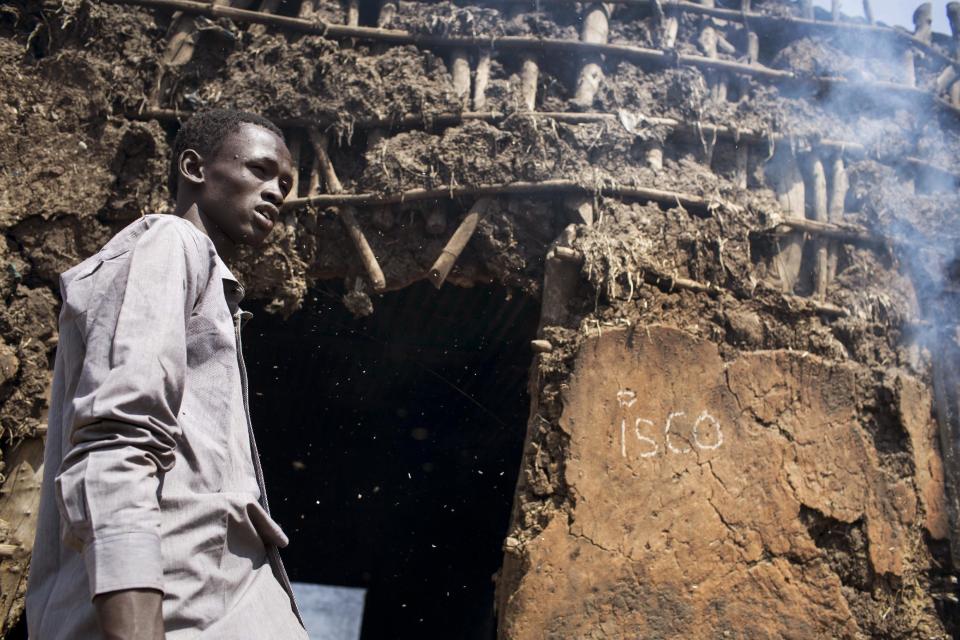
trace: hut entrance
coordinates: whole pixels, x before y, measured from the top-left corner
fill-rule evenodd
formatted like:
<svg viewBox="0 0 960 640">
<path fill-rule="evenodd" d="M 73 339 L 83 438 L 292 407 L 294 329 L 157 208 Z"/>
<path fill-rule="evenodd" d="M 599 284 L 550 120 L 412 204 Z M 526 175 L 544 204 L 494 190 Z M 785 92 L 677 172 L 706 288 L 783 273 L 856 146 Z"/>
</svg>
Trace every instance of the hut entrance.
<svg viewBox="0 0 960 640">
<path fill-rule="evenodd" d="M 439 293 L 424 282 L 374 300 L 375 314 L 360 320 L 353 319 L 340 302 L 340 291 L 328 286 L 312 292 L 304 309 L 285 320 L 248 305 L 256 316 L 243 332 L 252 393 L 251 404 L 273 512 L 293 540 L 283 556 L 293 581 L 367 588 L 362 639 L 439 638 L 487 639 L 495 636 L 492 574 L 498 569 L 519 467 L 529 404 L 527 380 L 531 357 L 529 342 L 536 330 L 538 306 L 531 298 L 496 287 L 460 288 L 446 285 Z"/>
</svg>

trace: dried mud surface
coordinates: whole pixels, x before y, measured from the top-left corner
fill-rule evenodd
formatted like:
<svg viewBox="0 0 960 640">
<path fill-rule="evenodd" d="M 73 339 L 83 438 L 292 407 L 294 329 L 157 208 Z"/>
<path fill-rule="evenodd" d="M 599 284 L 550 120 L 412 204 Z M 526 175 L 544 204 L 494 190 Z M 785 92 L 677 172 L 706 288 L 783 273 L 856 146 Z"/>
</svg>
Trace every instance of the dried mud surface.
<svg viewBox="0 0 960 640">
<path fill-rule="evenodd" d="M 648 68 L 610 59 L 593 109 L 619 115 L 607 122 L 573 125 L 522 112 L 517 59 L 495 54 L 486 108 L 506 114 L 501 121 L 432 126 L 431 117 L 465 109 L 453 90 L 445 52 L 334 41 L 200 19 L 194 60 L 161 71 L 169 14 L 73 0 L 65 3 L 17 2 L 0 11 L 0 139 L 0 258 L 0 435 L 5 443 L 32 442 L 45 417 L 45 396 L 56 338 L 59 273 L 100 247 L 113 232 L 143 213 L 168 211 L 165 156 L 177 123 L 125 119 L 157 95 L 163 108 L 240 107 L 298 123 L 287 132 L 302 142 L 300 185 L 308 185 L 312 158 L 303 128 L 310 125 L 332 134 L 331 156 L 346 191 L 392 193 L 408 189 L 570 178 L 587 187 L 641 185 L 703 197 L 717 205 L 709 212 L 592 196 L 497 197 L 448 279 L 448 287 L 496 280 L 531 296 L 541 295 L 546 253 L 559 237 L 584 256 L 562 323 L 541 330 L 554 349 L 536 360 L 525 458 L 498 588 L 502 637 L 585 637 L 947 637 L 951 613 L 934 599 L 948 572 L 942 478 L 930 399 L 931 336 L 923 319 L 932 308 L 942 315 L 954 284 L 942 274 L 958 272 L 954 184 L 938 173 L 912 175 L 902 166 L 878 161 L 908 154 L 955 169 L 960 145 L 958 127 L 921 105 L 867 91 L 824 92 L 809 86 L 730 80 L 731 101 L 714 103 L 704 73 L 688 67 Z M 734 141 L 672 131 L 640 115 L 782 134 L 803 160 L 811 137 L 862 143 L 868 152 L 848 159 L 847 219 L 895 240 L 888 248 L 836 244 L 839 270 L 823 301 L 848 310 L 838 317 L 811 304 L 813 242 L 807 240 L 798 296 L 783 296 L 770 282 L 779 207 L 763 175 L 774 146 L 751 148 L 746 189 L 736 186 Z M 344 301 L 357 313 L 376 312 L 377 301 L 334 208 L 289 211 L 265 250 L 241 256 L 237 270 L 249 293 L 279 313 L 293 312 L 318 280 L 346 277 L 351 292 Z M 472 202 L 466 198 L 358 210 L 358 216 L 392 290 L 423 277 Z M 703 456 L 623 459 L 619 447 L 617 386 L 628 379 L 662 421 L 672 411 L 697 416 L 704 406 L 675 407 L 676 401 L 714 400 L 730 440 Z M 391 27 L 433 34 L 493 34 L 577 38 L 576 7 L 517 14 L 448 3 L 401 3 Z M 762 55 L 762 62 L 808 75 L 835 74 L 855 79 L 891 79 L 898 70 L 892 59 L 831 39 L 799 36 Z M 577 60 L 559 55 L 539 60 L 538 110 L 568 111 Z M 611 22 L 611 41 L 653 47 L 653 29 L 645 12 L 617 9 Z M 362 120 L 419 116 L 424 126 L 385 129 L 379 137 L 355 125 Z M 22 583 L 0 596 L 1 625 L 15 621 L 22 605 Z M 694 54 L 703 19 L 682 18 L 677 50 Z M 7 576 L 22 576 L 30 555 L 25 546 L 1 567 Z M 648 168 L 645 153 L 651 143 L 664 144 L 664 169 Z M 746 35 L 738 24 L 714 24 L 740 50 Z M 342 6 L 323 1 L 318 16 L 342 22 Z M 671 286 L 674 277 L 711 287 L 709 295 Z M 793 5 L 756 1 L 757 10 L 787 15 Z M 20 543 L 13 528 L 0 527 L 0 543 Z M 652 370 L 636 366 L 639 354 L 657 363 Z M 928 87 L 933 74 L 922 68 L 919 83 Z"/>
</svg>

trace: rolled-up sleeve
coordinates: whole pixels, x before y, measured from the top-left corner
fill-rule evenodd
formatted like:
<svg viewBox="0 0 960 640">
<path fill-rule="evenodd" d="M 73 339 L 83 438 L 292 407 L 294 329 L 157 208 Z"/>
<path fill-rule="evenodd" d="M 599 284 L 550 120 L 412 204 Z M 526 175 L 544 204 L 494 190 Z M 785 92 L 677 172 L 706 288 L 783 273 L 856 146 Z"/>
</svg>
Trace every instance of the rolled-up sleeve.
<svg viewBox="0 0 960 640">
<path fill-rule="evenodd" d="M 176 226 L 183 221 L 164 220 L 147 227 L 128 253 L 108 259 L 93 273 L 88 307 L 80 322 L 86 345 L 82 368 L 73 402 L 73 416 L 68 446 L 56 480 L 56 491 L 66 539 L 83 552 L 91 595 L 136 587 L 163 590 L 158 492 L 165 472 L 172 468 L 179 431 L 178 419 L 187 368 L 187 326 L 202 278 L 203 263 L 196 242 Z"/>
</svg>

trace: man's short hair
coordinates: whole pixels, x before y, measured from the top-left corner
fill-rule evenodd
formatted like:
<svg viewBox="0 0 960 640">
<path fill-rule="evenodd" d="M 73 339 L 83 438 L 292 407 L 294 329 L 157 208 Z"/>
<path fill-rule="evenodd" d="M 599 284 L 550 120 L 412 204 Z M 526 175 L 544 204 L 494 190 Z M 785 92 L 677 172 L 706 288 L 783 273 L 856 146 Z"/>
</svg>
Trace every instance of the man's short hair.
<svg viewBox="0 0 960 640">
<path fill-rule="evenodd" d="M 271 131 L 284 140 L 283 133 L 275 124 L 266 118 L 256 114 L 232 109 L 212 109 L 196 113 L 182 125 L 174 140 L 168 178 L 168 188 L 172 197 L 176 198 L 178 190 L 179 169 L 178 165 L 180 156 L 186 149 L 193 149 L 206 159 L 214 156 L 227 136 L 245 123 L 257 125 Z"/>
</svg>

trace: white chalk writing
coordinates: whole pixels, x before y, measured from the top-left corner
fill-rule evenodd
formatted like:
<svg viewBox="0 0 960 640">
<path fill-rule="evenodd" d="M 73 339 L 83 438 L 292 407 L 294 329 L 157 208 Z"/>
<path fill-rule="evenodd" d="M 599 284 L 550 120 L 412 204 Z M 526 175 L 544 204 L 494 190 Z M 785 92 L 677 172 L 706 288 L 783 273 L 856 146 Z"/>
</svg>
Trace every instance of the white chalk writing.
<svg viewBox="0 0 960 640">
<path fill-rule="evenodd" d="M 656 439 L 657 431 L 655 422 L 647 418 L 621 415 L 619 420 L 620 452 L 622 457 L 652 458 L 660 453 L 684 454 L 691 453 L 695 448 L 701 450 L 717 450 L 724 444 L 724 438 L 720 421 L 704 409 L 693 422 L 689 438 L 679 434 L 680 424 L 687 413 L 680 411 L 672 412 L 667 415 L 663 429 L 663 448 Z M 637 401 L 637 393 L 628 389 L 622 389 L 617 392 L 618 405 L 625 411 L 633 407 Z M 628 446 L 628 422 L 633 424 L 633 433 L 637 444 Z"/>
</svg>

